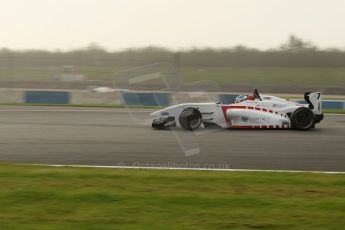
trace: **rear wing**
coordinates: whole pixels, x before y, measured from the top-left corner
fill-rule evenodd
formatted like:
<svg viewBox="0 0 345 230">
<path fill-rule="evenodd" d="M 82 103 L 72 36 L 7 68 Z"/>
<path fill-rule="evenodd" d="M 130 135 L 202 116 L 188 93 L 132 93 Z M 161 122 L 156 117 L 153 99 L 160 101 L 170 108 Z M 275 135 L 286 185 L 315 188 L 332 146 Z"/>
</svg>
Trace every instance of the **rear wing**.
<svg viewBox="0 0 345 230">
<path fill-rule="evenodd" d="M 315 114 L 322 114 L 322 108 L 321 97 L 321 93 L 319 92 L 306 92 L 304 95 L 304 97 L 305 101 L 309 104 L 308 108 L 312 110 L 314 113 Z"/>
</svg>

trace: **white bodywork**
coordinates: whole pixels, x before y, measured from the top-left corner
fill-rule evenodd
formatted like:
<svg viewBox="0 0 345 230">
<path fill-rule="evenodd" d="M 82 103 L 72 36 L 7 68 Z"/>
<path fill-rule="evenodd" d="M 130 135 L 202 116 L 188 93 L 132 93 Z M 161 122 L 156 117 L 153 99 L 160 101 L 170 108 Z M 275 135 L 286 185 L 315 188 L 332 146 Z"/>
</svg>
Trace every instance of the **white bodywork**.
<svg viewBox="0 0 345 230">
<path fill-rule="evenodd" d="M 273 128 L 291 128 L 291 122 L 289 116 L 297 109 L 301 107 L 309 107 L 315 115 L 321 114 L 321 100 L 320 93 L 309 93 L 309 104 L 300 104 L 270 95 L 260 95 L 260 99 L 246 100 L 239 103 L 231 104 L 221 104 L 220 102 L 198 103 L 188 103 L 171 106 L 152 113 L 151 117 L 163 119 L 166 117 L 174 117 L 177 126 L 180 126 L 179 119 L 181 112 L 185 109 L 191 107 L 196 108 L 202 115 L 202 125 L 208 123 L 214 124 L 224 128 L 254 128 L 258 129 Z"/>
</svg>

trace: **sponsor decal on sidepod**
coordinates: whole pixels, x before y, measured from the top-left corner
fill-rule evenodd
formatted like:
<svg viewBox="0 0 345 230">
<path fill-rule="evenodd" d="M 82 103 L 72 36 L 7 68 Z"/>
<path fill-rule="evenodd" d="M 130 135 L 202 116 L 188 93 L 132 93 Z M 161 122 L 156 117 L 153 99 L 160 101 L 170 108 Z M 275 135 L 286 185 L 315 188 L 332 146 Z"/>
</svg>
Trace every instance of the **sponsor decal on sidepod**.
<svg viewBox="0 0 345 230">
<path fill-rule="evenodd" d="M 247 122 L 249 121 L 254 123 L 269 122 L 270 120 L 270 118 L 268 117 L 252 117 L 242 116 L 241 119 L 243 122 Z"/>
</svg>

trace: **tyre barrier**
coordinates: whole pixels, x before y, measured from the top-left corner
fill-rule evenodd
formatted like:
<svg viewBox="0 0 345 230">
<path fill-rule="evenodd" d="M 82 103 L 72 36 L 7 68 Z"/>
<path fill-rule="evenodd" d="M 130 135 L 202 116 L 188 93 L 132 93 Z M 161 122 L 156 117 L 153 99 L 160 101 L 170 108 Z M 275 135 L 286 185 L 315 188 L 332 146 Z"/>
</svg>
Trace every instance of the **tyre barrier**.
<svg viewBox="0 0 345 230">
<path fill-rule="evenodd" d="M 24 98 L 24 103 L 35 104 L 70 104 L 70 92 L 58 91 L 25 91 Z"/>
<path fill-rule="evenodd" d="M 337 100 L 322 100 L 321 105 L 323 110 L 324 109 L 330 109 L 341 110 L 345 110 L 345 101 Z M 309 104 L 304 100 L 292 100 L 301 104 Z"/>
<path fill-rule="evenodd" d="M 184 102 L 202 102 L 197 98 L 193 98 L 186 92 L 117 92 L 97 93 L 84 90 L 58 91 L 60 90 L 36 90 L 14 89 L 0 89 L 0 103 L 18 103 L 41 104 L 88 104 L 113 105 L 117 104 L 147 106 L 168 106 L 178 102 L 173 102 L 172 98 L 180 97 L 184 98 Z M 213 93 L 213 96 L 203 100 L 218 100 L 225 104 L 229 104 L 234 103 L 238 94 L 221 94 Z M 332 109 L 345 110 L 345 100 L 322 100 L 322 109 Z M 307 104 L 306 100 L 299 99 L 291 100 L 303 104 Z"/>
</svg>

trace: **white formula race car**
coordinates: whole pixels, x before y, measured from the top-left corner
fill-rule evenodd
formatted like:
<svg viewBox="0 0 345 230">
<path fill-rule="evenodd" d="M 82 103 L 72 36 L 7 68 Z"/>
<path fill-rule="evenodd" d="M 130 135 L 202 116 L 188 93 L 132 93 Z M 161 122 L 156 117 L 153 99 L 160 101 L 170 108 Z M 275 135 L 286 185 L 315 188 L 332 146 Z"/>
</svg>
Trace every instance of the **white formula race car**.
<svg viewBox="0 0 345 230">
<path fill-rule="evenodd" d="M 150 114 L 153 118 L 152 127 L 156 129 L 162 129 L 174 127 L 182 127 L 187 130 L 194 130 L 200 127 L 216 126 L 221 128 L 242 129 L 287 129 L 308 130 L 311 128 L 315 128 L 315 124 L 320 122 L 323 118 L 321 107 L 321 94 L 318 92 L 306 92 L 304 95 L 305 101 L 309 104 L 301 104 L 297 103 L 273 96 L 259 94 L 256 88 L 252 96 L 237 96 L 235 104 L 222 104 L 221 102 L 199 103 L 187 103 L 175 105 L 157 111 Z"/>
</svg>

